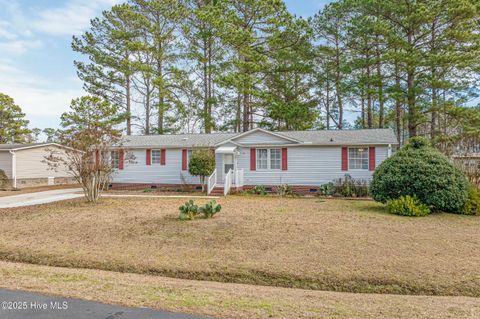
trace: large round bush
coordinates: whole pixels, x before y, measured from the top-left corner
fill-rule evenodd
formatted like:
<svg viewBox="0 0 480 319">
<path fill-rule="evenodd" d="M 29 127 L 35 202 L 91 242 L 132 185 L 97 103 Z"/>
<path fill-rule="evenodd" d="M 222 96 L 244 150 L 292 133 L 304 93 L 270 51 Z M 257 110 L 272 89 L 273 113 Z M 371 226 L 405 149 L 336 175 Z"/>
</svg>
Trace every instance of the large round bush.
<svg viewBox="0 0 480 319">
<path fill-rule="evenodd" d="M 390 200 L 399 198 L 403 196 L 414 196 L 423 203 L 430 206 L 433 210 L 458 213 L 463 209 L 468 195 L 468 182 L 462 173 L 441 153 L 429 145 L 425 139 L 416 137 L 411 139 L 409 143 L 388 159 L 383 162 L 376 170 L 370 187 L 370 191 L 374 199 L 384 203 Z"/>
</svg>

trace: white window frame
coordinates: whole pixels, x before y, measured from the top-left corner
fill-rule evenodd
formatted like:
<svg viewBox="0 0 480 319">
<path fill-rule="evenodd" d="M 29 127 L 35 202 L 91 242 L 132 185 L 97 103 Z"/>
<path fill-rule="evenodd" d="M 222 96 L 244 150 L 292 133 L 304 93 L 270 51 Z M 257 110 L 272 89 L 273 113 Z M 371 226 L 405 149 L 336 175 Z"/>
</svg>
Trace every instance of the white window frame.
<svg viewBox="0 0 480 319">
<path fill-rule="evenodd" d="M 118 150 L 111 150 L 110 153 L 110 160 L 112 168 L 112 169 L 117 170 L 119 169 L 119 165 L 120 161 L 119 152 Z"/>
<path fill-rule="evenodd" d="M 157 149 L 152 149 L 150 153 L 152 154 L 150 154 L 151 160 L 151 165 L 158 165 L 156 164 L 160 165 L 161 163 L 161 150 Z M 158 162 L 154 161 L 154 152 L 158 153 Z"/>
<path fill-rule="evenodd" d="M 256 169 L 259 170 L 272 170 L 277 171 L 281 170 L 282 162 L 282 158 L 281 149 L 279 148 L 257 148 L 256 151 Z M 278 155 L 279 155 L 278 159 L 279 163 L 278 168 L 272 168 L 272 150 L 278 151 Z M 261 160 L 259 154 L 263 151 L 267 150 L 266 155 L 267 153 L 266 163 L 266 167 L 262 167 L 262 165 L 259 165 Z"/>
<path fill-rule="evenodd" d="M 367 147 L 349 147 L 348 150 L 348 170 L 357 171 L 368 171 L 369 169 L 369 148 Z M 350 150 L 361 150 L 359 149 L 363 149 L 364 154 L 366 154 L 366 165 L 364 169 L 363 164 L 364 166 L 363 160 L 365 160 L 365 158 L 361 157 L 356 157 L 352 158 L 350 152 Z M 359 169 L 358 167 L 352 168 L 351 165 L 350 160 L 362 161 L 361 162 L 361 166 Z"/>
</svg>

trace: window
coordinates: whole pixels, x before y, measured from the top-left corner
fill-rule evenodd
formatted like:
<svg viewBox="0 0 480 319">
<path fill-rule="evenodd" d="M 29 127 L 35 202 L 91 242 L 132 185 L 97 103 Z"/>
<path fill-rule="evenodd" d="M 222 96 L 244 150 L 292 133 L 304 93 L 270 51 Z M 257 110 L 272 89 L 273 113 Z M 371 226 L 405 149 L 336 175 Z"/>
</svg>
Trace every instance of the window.
<svg viewBox="0 0 480 319">
<path fill-rule="evenodd" d="M 261 170 L 262 169 L 266 170 L 268 169 L 275 170 L 279 170 L 281 167 L 281 150 L 279 149 L 257 149 L 256 166 L 256 168 Z"/>
<path fill-rule="evenodd" d="M 151 153 L 151 160 L 152 164 L 160 164 L 161 160 L 161 151 L 159 150 L 152 150 Z"/>
<path fill-rule="evenodd" d="M 119 152 L 117 151 L 111 151 L 110 155 L 111 159 L 111 164 L 113 169 L 119 169 Z"/>
<path fill-rule="evenodd" d="M 368 148 L 349 148 L 348 158 L 349 168 L 350 169 L 368 169 Z"/>
<path fill-rule="evenodd" d="M 270 169 L 280 169 L 281 167 L 281 153 L 280 149 L 271 149 L 270 152 Z"/>
</svg>

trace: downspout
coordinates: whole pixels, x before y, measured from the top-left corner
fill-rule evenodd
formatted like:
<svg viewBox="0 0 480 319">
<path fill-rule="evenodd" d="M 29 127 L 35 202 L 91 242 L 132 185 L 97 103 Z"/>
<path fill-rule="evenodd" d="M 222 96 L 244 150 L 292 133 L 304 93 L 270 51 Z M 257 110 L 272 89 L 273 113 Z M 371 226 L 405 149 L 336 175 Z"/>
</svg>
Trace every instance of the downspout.
<svg viewBox="0 0 480 319">
<path fill-rule="evenodd" d="M 14 151 L 13 150 L 9 150 L 9 151 L 12 156 L 12 171 L 11 169 L 12 174 L 13 188 L 15 189 L 17 188 L 16 165 L 16 155 Z"/>
<path fill-rule="evenodd" d="M 390 158 L 392 154 L 392 146 L 390 143 L 388 146 L 387 154 L 387 158 Z"/>
</svg>

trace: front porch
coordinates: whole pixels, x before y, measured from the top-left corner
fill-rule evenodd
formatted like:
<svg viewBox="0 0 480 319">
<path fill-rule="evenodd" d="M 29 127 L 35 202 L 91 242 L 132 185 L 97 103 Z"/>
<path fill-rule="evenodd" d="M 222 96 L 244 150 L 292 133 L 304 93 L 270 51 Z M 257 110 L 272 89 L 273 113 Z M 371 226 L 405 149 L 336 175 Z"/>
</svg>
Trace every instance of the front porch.
<svg viewBox="0 0 480 319">
<path fill-rule="evenodd" d="M 215 150 L 216 169 L 208 179 L 207 182 L 207 194 L 223 195 L 225 196 L 230 192 L 232 188 L 241 188 L 244 184 L 244 170 L 238 168 L 238 158 L 240 154 L 236 146 L 221 146 Z"/>
</svg>

